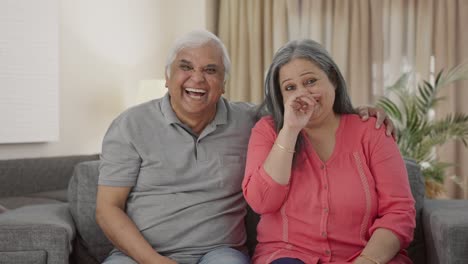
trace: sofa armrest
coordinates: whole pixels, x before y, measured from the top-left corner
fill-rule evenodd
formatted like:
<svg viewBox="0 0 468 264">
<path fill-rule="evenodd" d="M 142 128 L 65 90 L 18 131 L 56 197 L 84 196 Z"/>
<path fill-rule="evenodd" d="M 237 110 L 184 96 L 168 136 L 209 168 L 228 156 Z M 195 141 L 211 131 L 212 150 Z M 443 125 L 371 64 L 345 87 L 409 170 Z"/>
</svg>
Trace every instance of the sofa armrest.
<svg viewBox="0 0 468 264">
<path fill-rule="evenodd" d="M 53 204 L 29 206 L 22 207 L 15 210 L 8 211 L 0 215 L 0 263 L 38 263 L 57 264 L 62 263 L 67 264 L 71 248 L 71 244 L 75 234 L 74 224 L 69 212 L 67 203 Z M 38 261 L 39 257 L 43 261 Z"/>
<path fill-rule="evenodd" d="M 101 262 L 107 257 L 113 246 L 96 222 L 95 217 L 96 201 L 100 161 L 88 161 L 79 163 L 75 167 L 73 175 L 69 183 L 68 192 L 68 199 L 70 206 L 70 211 L 76 225 L 77 232 L 78 236 L 79 248 L 85 248 L 91 257 Z"/>
<path fill-rule="evenodd" d="M 468 263 L 468 200 L 426 200 L 423 209 L 423 223 L 426 246 L 427 259 L 429 264 L 441 263 L 448 264 Z"/>
</svg>

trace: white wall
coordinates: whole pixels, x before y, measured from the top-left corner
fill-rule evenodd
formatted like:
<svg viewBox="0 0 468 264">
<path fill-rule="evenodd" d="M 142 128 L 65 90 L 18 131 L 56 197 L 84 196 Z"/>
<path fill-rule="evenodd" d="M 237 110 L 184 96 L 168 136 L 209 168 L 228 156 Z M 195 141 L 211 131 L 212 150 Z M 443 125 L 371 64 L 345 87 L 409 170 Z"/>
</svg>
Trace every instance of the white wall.
<svg viewBox="0 0 468 264">
<path fill-rule="evenodd" d="M 56 142 L 25 144 L 0 144 L 0 159 L 99 153 L 103 136 L 110 123 L 120 112 L 133 103 L 139 81 L 143 79 L 163 78 L 165 58 L 169 48 L 175 37 L 193 29 L 206 28 L 206 0 L 79 0 L 60 0 L 60 85 L 59 90 L 60 106 L 60 140 Z"/>
</svg>

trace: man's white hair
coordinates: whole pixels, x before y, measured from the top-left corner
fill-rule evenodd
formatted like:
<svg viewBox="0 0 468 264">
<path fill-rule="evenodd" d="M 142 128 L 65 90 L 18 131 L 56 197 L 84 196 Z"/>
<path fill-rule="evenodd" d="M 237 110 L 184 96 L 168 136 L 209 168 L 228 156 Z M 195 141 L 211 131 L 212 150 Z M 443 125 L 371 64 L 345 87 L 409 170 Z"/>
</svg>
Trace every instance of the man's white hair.
<svg viewBox="0 0 468 264">
<path fill-rule="evenodd" d="M 199 47 L 209 42 L 214 43 L 222 52 L 222 58 L 224 66 L 224 81 L 227 81 L 230 71 L 231 66 L 231 62 L 227 51 L 224 45 L 218 37 L 212 33 L 208 31 L 204 30 L 197 30 L 188 33 L 182 36 L 177 39 L 169 52 L 166 62 L 165 69 L 167 76 L 170 76 L 170 66 L 174 61 L 178 53 L 182 50 L 186 48 L 192 48 Z"/>
</svg>

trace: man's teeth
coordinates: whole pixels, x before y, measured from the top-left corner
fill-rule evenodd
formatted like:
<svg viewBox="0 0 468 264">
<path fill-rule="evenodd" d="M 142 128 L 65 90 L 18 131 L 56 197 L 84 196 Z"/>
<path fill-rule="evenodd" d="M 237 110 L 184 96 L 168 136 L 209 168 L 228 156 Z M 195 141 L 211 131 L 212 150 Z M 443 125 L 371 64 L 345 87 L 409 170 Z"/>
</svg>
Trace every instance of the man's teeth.
<svg viewBox="0 0 468 264">
<path fill-rule="evenodd" d="M 192 92 L 205 94 L 206 92 L 205 90 L 193 88 L 186 88 L 185 90 L 189 92 Z"/>
</svg>

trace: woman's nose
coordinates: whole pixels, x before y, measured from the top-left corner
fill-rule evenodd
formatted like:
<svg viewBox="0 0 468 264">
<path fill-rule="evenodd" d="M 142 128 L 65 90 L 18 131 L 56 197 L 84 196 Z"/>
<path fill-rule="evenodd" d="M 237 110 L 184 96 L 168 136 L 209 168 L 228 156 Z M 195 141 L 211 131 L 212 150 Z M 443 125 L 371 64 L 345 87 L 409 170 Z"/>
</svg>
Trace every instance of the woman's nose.
<svg viewBox="0 0 468 264">
<path fill-rule="evenodd" d="M 308 91 L 308 92 L 312 92 L 313 88 L 309 86 L 301 85 L 300 88 L 301 86 L 301 90 Z"/>
</svg>

